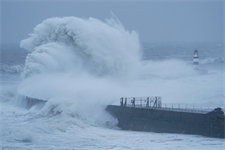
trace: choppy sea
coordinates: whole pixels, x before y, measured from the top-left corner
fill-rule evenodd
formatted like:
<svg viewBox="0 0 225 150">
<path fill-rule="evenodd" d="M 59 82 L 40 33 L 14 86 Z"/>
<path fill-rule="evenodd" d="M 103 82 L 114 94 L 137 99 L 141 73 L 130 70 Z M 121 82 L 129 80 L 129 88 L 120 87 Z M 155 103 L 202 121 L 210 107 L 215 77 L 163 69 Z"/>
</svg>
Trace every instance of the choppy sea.
<svg viewBox="0 0 225 150">
<path fill-rule="evenodd" d="M 191 43 L 140 43 L 137 32 L 125 30 L 116 20 L 110 19 L 105 22 L 93 18 L 87 19 L 82 19 L 74 17 L 64 18 L 50 18 L 35 27 L 34 33 L 20 43 L 14 45 L 6 44 L 1 45 L 0 77 L 0 148 L 5 149 L 69 149 L 127 149 L 131 150 L 146 149 L 158 150 L 185 149 L 196 149 L 221 150 L 225 148 L 225 139 L 212 138 L 196 135 L 125 131 L 117 127 L 117 119 L 112 117 L 109 113 L 105 111 L 105 107 L 110 104 L 119 105 L 119 98 L 125 96 L 131 97 L 156 96 L 161 96 L 163 105 L 176 107 L 178 104 L 198 109 L 213 109 L 218 107 L 225 108 L 224 77 L 224 43 L 195 42 Z M 199 59 L 199 66 L 197 70 L 193 64 L 194 49 L 198 49 Z M 44 100 L 47 102 L 30 104 L 25 97 Z"/>
</svg>

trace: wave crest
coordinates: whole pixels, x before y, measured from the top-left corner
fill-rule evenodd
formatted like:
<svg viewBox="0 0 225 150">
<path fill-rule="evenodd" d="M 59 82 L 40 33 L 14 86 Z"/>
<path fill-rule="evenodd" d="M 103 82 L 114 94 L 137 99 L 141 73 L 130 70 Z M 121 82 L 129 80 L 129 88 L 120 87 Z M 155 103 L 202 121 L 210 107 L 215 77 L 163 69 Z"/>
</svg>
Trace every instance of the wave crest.
<svg viewBox="0 0 225 150">
<path fill-rule="evenodd" d="M 23 71 L 24 65 L 20 64 L 21 65 L 11 65 L 13 66 L 9 65 L 2 65 L 1 68 L 1 72 L 5 73 L 16 74 L 21 73 Z"/>
<path fill-rule="evenodd" d="M 25 78 L 26 78 L 35 74 L 39 74 L 53 72 L 80 72 L 84 71 L 96 75 L 121 76 L 125 74 L 128 75 L 137 65 L 141 58 L 140 49 L 141 47 L 139 41 L 138 35 L 135 31 L 129 32 L 123 28 L 121 24 L 117 23 L 114 19 L 110 19 L 105 22 L 92 18 L 84 19 L 73 17 L 65 17 L 63 18 L 52 18 L 45 20 L 40 24 L 35 27 L 34 31 L 28 39 L 22 40 L 20 46 L 25 49 L 33 52 L 27 56 L 27 57 L 23 74 Z"/>
<path fill-rule="evenodd" d="M 225 60 L 225 58 L 224 58 L 218 57 L 220 58 L 211 58 L 200 61 L 200 63 L 204 65 L 215 64 L 224 64 Z"/>
</svg>

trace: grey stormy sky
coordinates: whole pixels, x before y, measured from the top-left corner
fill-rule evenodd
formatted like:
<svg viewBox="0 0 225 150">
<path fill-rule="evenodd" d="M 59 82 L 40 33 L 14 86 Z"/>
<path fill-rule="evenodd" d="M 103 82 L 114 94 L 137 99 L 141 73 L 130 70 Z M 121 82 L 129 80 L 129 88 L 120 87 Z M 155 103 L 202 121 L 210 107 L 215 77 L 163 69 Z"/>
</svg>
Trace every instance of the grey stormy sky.
<svg viewBox="0 0 225 150">
<path fill-rule="evenodd" d="M 127 30 L 131 31 L 133 30 L 138 31 L 141 42 L 199 42 L 201 41 L 220 42 L 224 40 L 224 1 L 183 1 L 181 2 L 175 1 L 105 1 L 41 1 L 9 1 L 1 0 L 1 43 L 14 43 L 19 44 L 20 41 L 28 37 L 28 34 L 33 32 L 33 28 L 47 18 L 53 17 L 74 16 L 84 18 L 94 17 L 103 21 L 107 18 L 111 18 L 110 9 L 117 16 Z"/>
</svg>

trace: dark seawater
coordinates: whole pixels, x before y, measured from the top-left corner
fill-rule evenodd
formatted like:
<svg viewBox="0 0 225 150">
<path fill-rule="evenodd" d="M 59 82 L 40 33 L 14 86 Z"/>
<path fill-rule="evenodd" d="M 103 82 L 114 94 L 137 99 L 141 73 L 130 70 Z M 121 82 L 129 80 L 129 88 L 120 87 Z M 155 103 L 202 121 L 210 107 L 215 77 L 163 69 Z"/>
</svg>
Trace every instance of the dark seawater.
<svg viewBox="0 0 225 150">
<path fill-rule="evenodd" d="M 164 43 L 155 43 L 147 44 L 145 43 L 143 47 L 144 51 L 143 55 L 143 59 L 152 60 L 158 61 L 168 59 L 177 59 L 182 60 L 189 63 L 193 63 L 193 54 L 195 49 L 197 49 L 199 53 L 199 60 L 201 67 L 209 67 L 212 69 L 211 67 L 217 68 L 223 70 L 224 68 L 224 47 L 223 43 L 218 43 L 197 42 L 195 43 L 185 43 L 187 44 L 181 43 L 176 43 L 172 44 L 172 43 L 168 44 Z"/>
<path fill-rule="evenodd" d="M 16 44 L 4 44 L 2 45 L 1 46 L 1 66 L 8 65 L 12 65 L 10 66 L 17 65 L 23 65 L 25 64 L 25 60 L 28 53 L 28 51 L 23 49 L 19 47 L 19 43 L 18 45 Z"/>
</svg>

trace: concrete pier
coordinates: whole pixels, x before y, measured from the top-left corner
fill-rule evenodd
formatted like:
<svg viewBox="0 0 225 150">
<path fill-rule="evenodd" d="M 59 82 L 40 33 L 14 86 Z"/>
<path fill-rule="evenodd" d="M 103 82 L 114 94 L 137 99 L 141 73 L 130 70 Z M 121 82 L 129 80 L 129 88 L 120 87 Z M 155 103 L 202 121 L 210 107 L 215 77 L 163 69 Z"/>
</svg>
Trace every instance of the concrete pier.
<svg viewBox="0 0 225 150">
<path fill-rule="evenodd" d="M 118 126 L 122 129 L 126 130 L 143 131 L 151 132 L 166 133 L 177 133 L 186 134 L 201 135 L 211 137 L 224 138 L 225 133 L 224 132 L 225 125 L 224 124 L 225 119 L 222 109 L 218 108 L 212 111 L 205 114 L 204 113 L 184 112 L 175 111 L 150 108 L 147 109 L 145 108 L 129 107 L 110 105 L 105 109 L 116 118 L 119 120 Z"/>
</svg>

